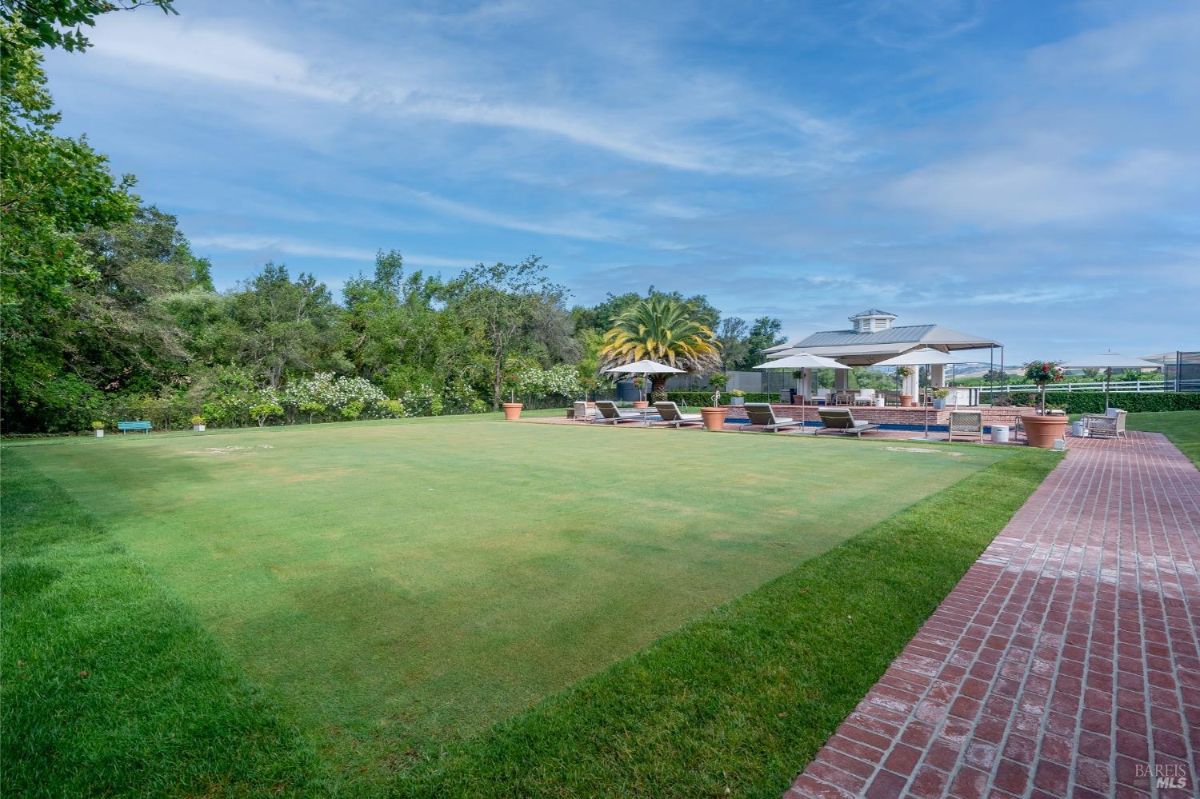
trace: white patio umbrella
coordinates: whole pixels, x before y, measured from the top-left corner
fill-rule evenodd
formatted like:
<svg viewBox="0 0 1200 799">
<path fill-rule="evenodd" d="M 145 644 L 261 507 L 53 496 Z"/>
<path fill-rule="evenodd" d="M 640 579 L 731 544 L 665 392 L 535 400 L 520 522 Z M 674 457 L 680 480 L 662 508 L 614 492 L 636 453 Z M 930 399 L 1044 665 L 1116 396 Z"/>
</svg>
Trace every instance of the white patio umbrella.
<svg viewBox="0 0 1200 799">
<path fill-rule="evenodd" d="M 910 351 L 874 364 L 876 366 L 918 366 L 943 365 L 968 362 L 965 359 L 927 347 Z M 923 404 L 924 430 L 924 438 L 928 440 L 928 408 Z"/>
<path fill-rule="evenodd" d="M 779 370 L 786 369 L 792 371 L 799 369 L 826 368 L 844 370 L 852 368 L 832 359 L 808 353 L 798 353 L 752 367 L 761 370 Z M 801 407 L 801 426 L 804 427 L 806 410 L 802 402 Z"/>
<path fill-rule="evenodd" d="M 1082 357 L 1063 364 L 1066 368 L 1105 369 L 1105 407 L 1107 410 L 1109 403 L 1109 387 L 1113 368 L 1162 368 L 1162 364 L 1135 357 L 1122 355 L 1118 353 L 1109 352 L 1102 354 Z"/>
<path fill-rule="evenodd" d="M 686 371 L 651 360 L 640 360 L 634 362 L 617 366 L 604 370 L 607 373 L 642 375 L 659 374 L 680 374 Z"/>
</svg>

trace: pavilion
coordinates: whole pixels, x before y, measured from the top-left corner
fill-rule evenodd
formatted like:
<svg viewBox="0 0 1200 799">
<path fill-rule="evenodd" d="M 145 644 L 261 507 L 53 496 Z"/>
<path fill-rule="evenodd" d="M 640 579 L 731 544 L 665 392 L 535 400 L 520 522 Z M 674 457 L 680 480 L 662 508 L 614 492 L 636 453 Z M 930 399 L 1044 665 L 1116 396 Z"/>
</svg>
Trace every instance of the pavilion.
<svg viewBox="0 0 1200 799">
<path fill-rule="evenodd" d="M 1001 369 L 1003 365 L 1003 348 L 1000 343 L 990 339 L 964 333 L 935 324 L 894 325 L 897 315 L 873 307 L 851 316 L 852 329 L 816 332 L 796 342 L 779 345 L 764 351 L 768 361 L 803 352 L 831 358 L 849 366 L 868 366 L 917 348 L 928 347 L 946 353 L 963 350 L 989 349 L 989 361 L 994 362 L 994 350 L 1001 349 Z M 943 365 L 929 366 L 929 384 L 936 387 L 945 385 L 945 370 Z M 915 372 L 904 380 L 902 393 L 919 396 L 919 375 Z M 839 370 L 835 373 L 836 389 L 846 389 L 848 372 Z M 801 395 L 809 396 L 810 375 L 806 371 L 801 383 Z"/>
</svg>

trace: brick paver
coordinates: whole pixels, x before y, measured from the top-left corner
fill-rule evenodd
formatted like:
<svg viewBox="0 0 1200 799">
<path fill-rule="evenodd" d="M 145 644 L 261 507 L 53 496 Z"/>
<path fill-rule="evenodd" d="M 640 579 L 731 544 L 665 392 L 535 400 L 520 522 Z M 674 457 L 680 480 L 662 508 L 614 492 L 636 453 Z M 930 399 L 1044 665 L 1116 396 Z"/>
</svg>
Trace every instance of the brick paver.
<svg viewBox="0 0 1200 799">
<path fill-rule="evenodd" d="M 1197 623 L 1200 619 L 1200 472 L 1159 434 L 1132 433 L 1127 441 L 1073 440 L 1069 454 L 1006 526 L 798 778 L 785 797 L 1079 797 L 1200 797 L 1200 655 Z"/>
</svg>

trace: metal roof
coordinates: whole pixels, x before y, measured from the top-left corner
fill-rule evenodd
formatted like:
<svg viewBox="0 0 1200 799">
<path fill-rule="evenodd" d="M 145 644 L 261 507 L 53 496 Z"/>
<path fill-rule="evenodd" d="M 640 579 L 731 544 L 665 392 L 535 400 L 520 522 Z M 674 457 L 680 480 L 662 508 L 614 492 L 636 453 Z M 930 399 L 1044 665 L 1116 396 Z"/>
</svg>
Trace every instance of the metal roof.
<svg viewBox="0 0 1200 799">
<path fill-rule="evenodd" d="M 852 330 L 819 331 L 798 342 L 769 349 L 763 353 L 769 357 L 780 357 L 799 352 L 805 352 L 835 358 L 854 365 L 867 365 L 921 346 L 931 347 L 944 351 L 975 349 L 1002 346 L 997 342 L 933 324 L 896 326 L 886 330 L 859 333 Z"/>
<path fill-rule="evenodd" d="M 820 331 L 812 334 L 795 344 L 796 347 L 825 346 L 839 346 L 853 344 L 885 344 L 905 342 L 921 343 L 924 337 L 938 326 L 930 324 L 925 325 L 894 326 L 884 330 L 869 332 L 857 332 L 853 330 Z"/>
<path fill-rule="evenodd" d="M 897 316 L 889 312 L 874 308 L 865 310 L 851 316 L 850 319 L 855 319 L 863 317 L 874 317 L 883 316 L 893 318 L 897 318 Z"/>
</svg>

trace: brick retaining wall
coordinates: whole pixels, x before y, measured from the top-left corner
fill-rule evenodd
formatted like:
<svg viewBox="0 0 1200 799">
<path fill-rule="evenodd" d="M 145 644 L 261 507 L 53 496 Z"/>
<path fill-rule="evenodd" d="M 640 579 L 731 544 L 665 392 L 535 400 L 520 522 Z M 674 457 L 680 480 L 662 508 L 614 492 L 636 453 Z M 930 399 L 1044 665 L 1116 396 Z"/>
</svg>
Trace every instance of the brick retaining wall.
<svg viewBox="0 0 1200 799">
<path fill-rule="evenodd" d="M 922 428 L 927 420 L 931 428 L 944 427 L 948 424 L 950 412 L 956 409 L 952 407 L 939 410 L 920 408 L 857 406 L 851 408 L 855 419 L 882 425 L 896 425 L 908 428 Z M 962 407 L 957 410 L 982 412 L 985 430 L 994 424 L 1015 425 L 1018 415 L 1035 413 L 1034 408 L 1022 407 Z M 818 419 L 818 406 L 772 404 L 776 415 L 781 417 L 802 418 L 814 424 Z M 746 418 L 744 408 L 731 406 L 727 418 Z"/>
</svg>

